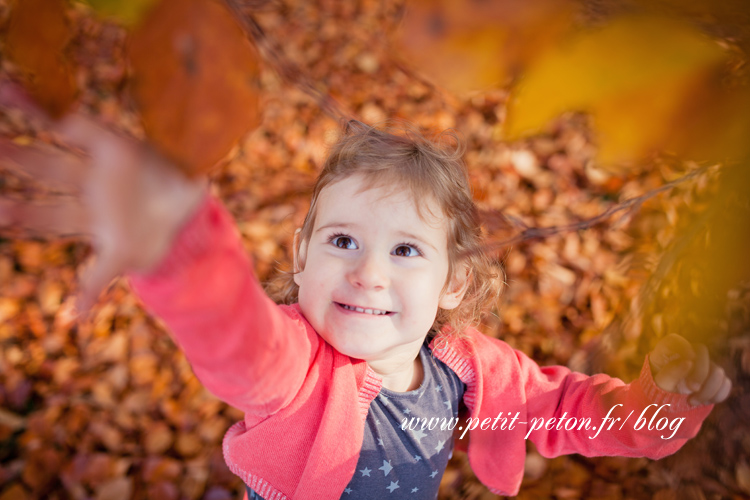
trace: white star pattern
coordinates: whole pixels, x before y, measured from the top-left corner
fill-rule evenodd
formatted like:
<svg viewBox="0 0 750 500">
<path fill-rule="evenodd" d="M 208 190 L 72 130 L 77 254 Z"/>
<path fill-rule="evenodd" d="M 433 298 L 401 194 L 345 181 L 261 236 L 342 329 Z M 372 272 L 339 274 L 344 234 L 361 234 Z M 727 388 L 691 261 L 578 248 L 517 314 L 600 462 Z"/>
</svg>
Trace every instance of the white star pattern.
<svg viewBox="0 0 750 500">
<path fill-rule="evenodd" d="M 437 492 L 445 463 L 452 453 L 452 439 L 449 432 L 444 432 L 439 428 L 440 416 L 455 417 L 452 398 L 457 397 L 454 380 L 434 377 L 428 380 L 407 399 L 399 398 L 393 401 L 383 393 L 378 394 L 379 398 L 366 419 L 377 427 L 365 426 L 365 441 L 363 452 L 366 447 L 369 454 L 359 464 L 364 468 L 355 470 L 354 477 L 343 492 L 342 498 L 355 498 L 369 488 L 373 496 L 396 500 L 409 492 L 409 498 L 417 499 Z M 402 474 L 411 474 L 414 479 L 401 486 Z M 383 495 L 381 487 L 393 493 L 398 489 L 405 490 L 399 495 Z M 438 416 L 438 427 L 432 428 L 434 413 Z M 389 447 L 385 447 L 386 426 L 389 433 Z M 383 481 L 377 474 L 377 470 L 383 471 Z M 423 484 L 428 489 L 424 490 L 413 483 Z M 418 423 L 409 428 L 409 419 Z M 406 435 L 398 434 L 398 426 L 404 431 Z M 427 419 L 417 418 L 427 412 Z M 433 375 L 433 369 L 425 375 Z M 410 455 L 409 451 L 420 452 Z M 440 402 L 446 406 L 440 409 Z M 383 466 L 376 467 L 379 461 Z M 378 419 L 383 416 L 384 421 Z M 441 453 L 447 451 L 446 456 Z"/>
<path fill-rule="evenodd" d="M 436 448 L 436 452 L 439 453 L 444 447 L 445 442 L 446 441 L 442 440 L 440 441 L 439 441 L 437 446 Z"/>
<path fill-rule="evenodd" d="M 393 468 L 390 464 L 390 462 L 384 460 L 383 462 L 383 466 L 380 467 L 379 470 L 383 470 L 384 474 L 384 476 L 386 476 L 390 473 Z"/>
<path fill-rule="evenodd" d="M 412 432 L 415 438 L 419 440 L 421 443 L 422 438 L 426 437 L 427 435 L 422 429 L 418 429 L 416 430 L 412 430 Z"/>
</svg>

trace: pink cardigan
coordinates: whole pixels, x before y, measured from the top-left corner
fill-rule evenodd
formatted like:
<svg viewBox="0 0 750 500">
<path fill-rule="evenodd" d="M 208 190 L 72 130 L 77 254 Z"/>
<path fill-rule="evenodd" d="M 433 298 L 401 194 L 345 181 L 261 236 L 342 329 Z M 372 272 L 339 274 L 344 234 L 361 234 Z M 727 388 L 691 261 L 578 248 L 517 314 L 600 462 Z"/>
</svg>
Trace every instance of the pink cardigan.
<svg viewBox="0 0 750 500">
<path fill-rule="evenodd" d="M 231 216 L 214 198 L 209 197 L 177 236 L 171 250 L 155 271 L 147 275 L 130 275 L 131 284 L 150 311 L 163 319 L 189 360 L 196 375 L 214 395 L 245 412 L 245 419 L 231 427 L 224 438 L 224 457 L 230 469 L 267 500 L 290 499 L 338 499 L 354 473 L 360 451 L 369 404 L 380 390 L 383 381 L 362 361 L 338 353 L 318 336 L 297 306 L 277 306 L 265 294 L 254 275 Z M 605 375 L 585 376 L 560 366 L 542 367 L 501 341 L 484 336 L 472 329 L 460 340 L 448 339 L 432 341 L 433 354 L 447 364 L 468 387 L 463 399 L 478 427 L 470 432 L 469 459 L 476 476 L 495 493 L 512 496 L 518 492 L 523 475 L 527 433 L 544 457 L 564 454 L 640 456 L 659 458 L 673 453 L 696 434 L 712 406 L 690 407 L 685 396 L 664 392 L 654 384 L 647 362 L 638 379 L 629 385 Z M 591 439 L 596 430 L 557 430 L 549 418 L 589 418 L 597 430 L 610 409 L 621 403 L 610 416 L 622 419 Z M 671 440 L 671 430 L 632 429 L 644 409 L 647 421 L 663 403 L 655 420 L 685 418 Z M 513 430 L 488 427 L 501 411 L 503 416 L 517 416 Z M 534 418 L 543 418 L 546 425 L 529 433 Z"/>
</svg>

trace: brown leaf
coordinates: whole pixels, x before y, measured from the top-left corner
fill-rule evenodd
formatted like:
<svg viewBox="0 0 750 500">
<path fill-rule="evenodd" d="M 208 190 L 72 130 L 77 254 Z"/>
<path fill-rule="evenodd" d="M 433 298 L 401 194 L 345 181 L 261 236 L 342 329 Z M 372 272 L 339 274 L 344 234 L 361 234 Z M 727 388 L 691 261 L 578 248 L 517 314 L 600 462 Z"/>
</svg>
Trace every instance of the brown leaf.
<svg viewBox="0 0 750 500">
<path fill-rule="evenodd" d="M 48 448 L 31 451 L 22 475 L 23 482 L 35 490 L 41 490 L 46 488 L 56 476 L 59 469 L 62 464 L 60 452 Z"/>
<path fill-rule="evenodd" d="M 737 464 L 735 471 L 735 475 L 737 484 L 742 491 L 750 495 L 750 466 L 743 460 Z"/>
<path fill-rule="evenodd" d="M 14 483 L 3 492 L 0 496 L 0 500 L 26 500 L 30 497 L 28 493 L 19 483 Z"/>
<path fill-rule="evenodd" d="M 197 500 L 204 491 L 209 472 L 207 464 L 202 459 L 197 459 L 187 463 L 187 468 L 184 480 L 180 484 L 181 494 L 191 500 Z"/>
<path fill-rule="evenodd" d="M 178 500 L 179 496 L 179 490 L 175 484 L 167 481 L 163 481 L 149 485 L 147 489 L 147 494 L 148 498 L 151 498 L 163 500 Z"/>
<path fill-rule="evenodd" d="M 124 441 L 122 433 L 118 428 L 108 423 L 100 421 L 95 421 L 89 426 L 89 431 L 102 442 L 107 449 L 118 453 L 122 448 L 123 441 Z"/>
<path fill-rule="evenodd" d="M 175 459 L 166 457 L 147 457 L 142 469 L 142 476 L 144 481 L 148 483 L 171 482 L 176 482 L 182 474 L 183 466 L 181 462 Z"/>
<path fill-rule="evenodd" d="M 537 451 L 527 453 L 525 461 L 524 477 L 532 480 L 536 480 L 542 478 L 548 469 L 548 460 L 540 455 Z"/>
<path fill-rule="evenodd" d="M 126 477 L 118 477 L 102 484 L 96 491 L 95 500 L 127 500 L 132 497 L 133 485 L 132 478 Z"/>
<path fill-rule="evenodd" d="M 161 455 L 171 447 L 174 440 L 174 436 L 172 431 L 167 425 L 162 422 L 155 422 L 152 426 L 147 429 L 145 437 L 144 446 L 147 453 L 155 455 Z"/>
<path fill-rule="evenodd" d="M 177 452 L 184 457 L 191 457 L 197 455 L 202 448 L 202 443 L 199 437 L 195 433 L 187 432 L 183 432 L 178 435 L 175 445 Z"/>
<path fill-rule="evenodd" d="M 25 85 L 39 104 L 53 117 L 60 117 L 69 109 L 75 99 L 77 90 L 74 78 L 74 67 L 64 51 L 72 35 L 65 11 L 66 5 L 65 0 L 23 0 L 15 3 L 11 12 L 6 37 L 6 50 L 8 55 L 20 68 Z"/>
<path fill-rule="evenodd" d="M 205 172 L 223 158 L 246 132 L 259 123 L 258 94 L 256 83 L 259 72 L 256 53 L 246 36 L 222 3 L 212 0 L 162 0 L 149 14 L 132 36 L 128 55 L 133 69 L 133 92 L 139 105 L 146 131 L 153 142 L 189 174 Z"/>
<path fill-rule="evenodd" d="M 14 431 L 24 428 L 26 425 L 27 419 L 0 407 L 0 426 L 7 427 Z"/>
</svg>

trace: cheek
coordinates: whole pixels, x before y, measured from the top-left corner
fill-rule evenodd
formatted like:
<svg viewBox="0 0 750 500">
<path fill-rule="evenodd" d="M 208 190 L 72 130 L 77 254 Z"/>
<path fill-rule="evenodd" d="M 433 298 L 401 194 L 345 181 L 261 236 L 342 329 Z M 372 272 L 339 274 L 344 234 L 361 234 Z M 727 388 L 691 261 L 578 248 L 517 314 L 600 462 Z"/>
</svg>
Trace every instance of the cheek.
<svg viewBox="0 0 750 500">
<path fill-rule="evenodd" d="M 424 322 L 426 317 L 430 317 L 430 325 L 434 318 L 437 312 L 442 289 L 443 281 L 436 279 L 418 279 L 408 280 L 403 281 L 402 297 L 409 302 L 411 311 L 414 315 L 413 321 Z"/>
<path fill-rule="evenodd" d="M 329 294 L 328 292 L 334 280 L 335 270 L 321 262 L 315 261 L 308 261 L 306 270 L 296 275 L 295 280 L 299 287 L 299 301 L 301 306 L 315 307 L 316 305 L 327 301 Z"/>
</svg>

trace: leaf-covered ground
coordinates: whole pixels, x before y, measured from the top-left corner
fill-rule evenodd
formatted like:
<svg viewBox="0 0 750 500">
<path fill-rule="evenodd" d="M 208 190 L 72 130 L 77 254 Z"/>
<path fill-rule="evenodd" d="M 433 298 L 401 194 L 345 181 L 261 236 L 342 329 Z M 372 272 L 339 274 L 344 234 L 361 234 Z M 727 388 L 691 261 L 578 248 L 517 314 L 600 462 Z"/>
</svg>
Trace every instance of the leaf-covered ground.
<svg viewBox="0 0 750 500">
<path fill-rule="evenodd" d="M 102 298 L 89 324 L 77 325 L 70 316 L 76 268 L 90 253 L 83 242 L 0 238 L 0 500 L 41 499 L 239 499 L 244 488 L 223 463 L 220 444 L 225 429 L 243 415 L 207 394 L 159 321 L 146 315 L 124 280 L 116 281 Z M 369 123 L 401 118 L 436 132 L 453 127 L 463 135 L 475 195 L 486 216 L 490 239 L 502 240 L 512 232 L 497 215 L 510 214 L 530 227 L 568 224 L 595 216 L 618 202 L 644 194 L 682 174 L 686 166 L 671 159 L 655 159 L 646 167 L 613 174 L 595 166 L 593 132 L 585 117 L 571 114 L 555 124 L 547 134 L 520 142 L 504 143 L 502 129 L 507 93 L 495 89 L 457 98 L 438 89 L 392 57 L 382 35 L 399 15 L 398 5 L 380 0 L 293 2 L 262 2 L 256 15 L 270 42 L 324 94 L 333 95 L 347 112 Z M 662 315 L 648 309 L 675 294 L 661 263 L 675 256 L 674 243 L 684 238 L 717 191 L 717 173 L 710 171 L 626 213 L 590 229 L 529 241 L 494 252 L 507 277 L 499 306 L 488 315 L 482 330 L 528 353 L 541 364 L 562 364 L 583 372 L 604 372 L 630 380 L 636 375 L 648 348 L 686 313 L 678 307 L 665 307 Z M 727 295 L 713 330 L 694 340 L 706 342 L 735 384 L 729 400 L 715 408 L 698 437 L 673 456 L 656 463 L 646 459 L 563 457 L 547 460 L 530 448 L 520 498 L 672 499 L 747 498 L 750 494 L 750 283 L 736 283 Z M 262 125 L 248 136 L 229 162 L 212 173 L 213 188 L 235 217 L 260 279 L 266 281 L 289 266 L 292 234 L 306 212 L 309 191 L 327 147 L 338 135 L 339 123 L 297 86 L 283 81 L 267 64 L 260 74 Z M 80 5 L 72 14 L 76 33 L 71 49 L 80 68 L 77 76 L 84 105 L 110 122 L 137 132 L 137 121 L 124 91 L 123 30 L 95 19 Z M 457 452 L 443 478 L 440 499 L 496 499 L 474 478 L 465 456 Z M 42 188 L 3 169 L 0 190 L 18 196 L 34 197 Z M 24 127 L 12 113 L 3 118 L 0 131 L 13 134 Z M 26 135 L 45 138 L 44 132 L 31 129 Z M 705 258 L 707 274 L 716 258 Z"/>
</svg>

